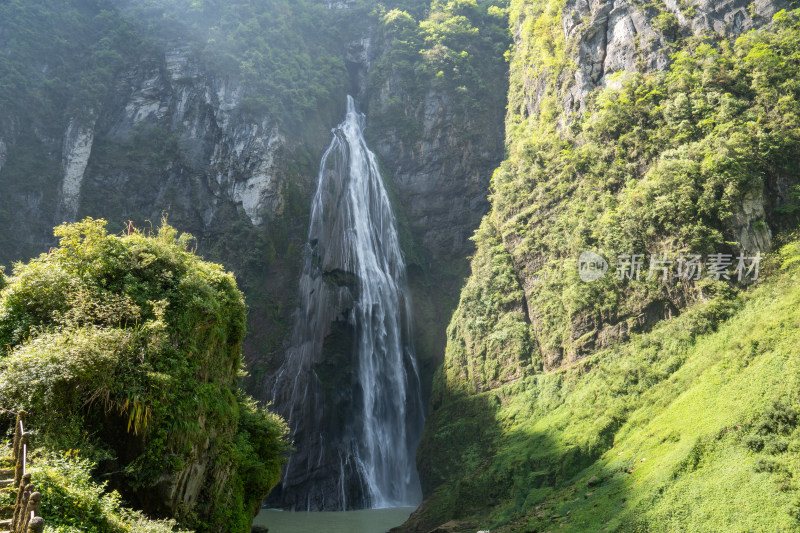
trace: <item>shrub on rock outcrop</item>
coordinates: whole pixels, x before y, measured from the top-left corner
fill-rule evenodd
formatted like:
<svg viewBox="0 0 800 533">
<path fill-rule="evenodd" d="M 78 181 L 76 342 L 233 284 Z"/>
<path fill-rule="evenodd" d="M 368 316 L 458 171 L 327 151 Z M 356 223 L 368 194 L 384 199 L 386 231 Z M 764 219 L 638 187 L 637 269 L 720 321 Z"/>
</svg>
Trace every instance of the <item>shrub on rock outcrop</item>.
<svg viewBox="0 0 800 533">
<path fill-rule="evenodd" d="M 80 450 L 98 465 L 97 471 L 131 503 L 152 515 L 177 518 L 182 525 L 202 531 L 247 531 L 261 500 L 278 481 L 282 458 L 286 450 L 285 425 L 279 417 L 259 407 L 237 387 L 241 364 L 241 345 L 245 330 L 245 305 L 232 274 L 190 252 L 191 237 L 165 224 L 152 236 L 136 230 L 125 235 L 109 235 L 102 220 L 88 220 L 55 228 L 61 245 L 25 264 L 16 264 L 0 295 L 0 404 L 27 410 L 46 447 Z"/>
</svg>

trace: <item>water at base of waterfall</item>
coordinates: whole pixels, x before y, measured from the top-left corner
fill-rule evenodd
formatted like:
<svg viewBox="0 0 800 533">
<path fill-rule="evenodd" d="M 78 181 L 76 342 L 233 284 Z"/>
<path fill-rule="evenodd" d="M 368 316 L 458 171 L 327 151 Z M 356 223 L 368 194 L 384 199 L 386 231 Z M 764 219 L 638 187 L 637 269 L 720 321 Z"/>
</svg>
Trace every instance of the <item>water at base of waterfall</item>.
<svg viewBox="0 0 800 533">
<path fill-rule="evenodd" d="M 413 511 L 414 507 L 338 512 L 301 512 L 266 510 L 262 511 L 255 519 L 254 524 L 267 527 L 271 533 L 385 533 L 390 529 L 398 526 L 405 522 Z"/>
</svg>

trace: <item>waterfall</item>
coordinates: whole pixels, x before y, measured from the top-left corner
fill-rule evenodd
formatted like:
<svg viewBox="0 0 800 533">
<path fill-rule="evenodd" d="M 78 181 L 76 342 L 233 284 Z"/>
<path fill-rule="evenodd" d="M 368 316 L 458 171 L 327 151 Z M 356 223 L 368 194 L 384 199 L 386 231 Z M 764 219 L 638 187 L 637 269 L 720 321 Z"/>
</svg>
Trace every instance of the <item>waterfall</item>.
<svg viewBox="0 0 800 533">
<path fill-rule="evenodd" d="M 281 487 L 272 502 L 286 508 L 320 510 L 388 507 L 419 504 L 421 494 L 415 464 L 415 452 L 424 422 L 418 370 L 411 340 L 410 311 L 405 269 L 395 218 L 374 154 L 368 149 L 363 134 L 365 116 L 358 112 L 353 98 L 348 95 L 346 119 L 333 131 L 333 139 L 322 159 L 314 199 L 300 285 L 299 303 L 291 343 L 284 361 L 275 378 L 274 405 L 288 420 L 296 448 L 284 470 Z"/>
</svg>

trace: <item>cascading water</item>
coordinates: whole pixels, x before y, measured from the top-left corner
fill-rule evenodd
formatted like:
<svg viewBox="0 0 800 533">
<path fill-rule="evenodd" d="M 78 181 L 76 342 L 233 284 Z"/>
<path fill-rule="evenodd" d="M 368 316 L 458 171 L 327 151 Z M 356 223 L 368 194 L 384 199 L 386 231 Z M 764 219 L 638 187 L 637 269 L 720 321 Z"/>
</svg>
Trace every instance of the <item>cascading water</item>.
<svg viewBox="0 0 800 533">
<path fill-rule="evenodd" d="M 296 449 L 283 472 L 282 485 L 270 502 L 286 508 L 310 510 L 336 510 L 414 505 L 422 498 L 415 466 L 415 452 L 424 422 L 418 372 L 411 341 L 410 306 L 407 294 L 405 265 L 399 243 L 395 220 L 374 154 L 369 150 L 363 137 L 364 116 L 357 111 L 353 98 L 348 95 L 346 120 L 333 130 L 333 139 L 322 159 L 317 188 L 312 205 L 311 221 L 300 284 L 300 301 L 290 348 L 274 382 L 274 406 L 288 419 Z"/>
</svg>

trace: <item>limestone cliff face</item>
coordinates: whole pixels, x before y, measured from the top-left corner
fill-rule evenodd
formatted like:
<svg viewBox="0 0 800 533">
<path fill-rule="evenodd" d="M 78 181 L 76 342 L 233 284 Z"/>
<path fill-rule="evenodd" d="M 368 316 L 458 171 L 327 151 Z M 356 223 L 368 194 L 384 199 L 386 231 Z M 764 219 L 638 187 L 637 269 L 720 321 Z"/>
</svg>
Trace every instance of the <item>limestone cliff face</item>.
<svg viewBox="0 0 800 533">
<path fill-rule="evenodd" d="M 406 139 L 399 136 L 396 130 L 390 128 L 371 134 L 376 140 L 376 150 L 389 171 L 412 231 L 419 239 L 430 260 L 443 261 L 463 258 L 471 247 L 469 239 L 482 215 L 488 210 L 487 189 L 492 172 L 502 158 L 504 137 L 496 108 L 487 112 L 495 111 L 495 121 L 489 121 L 489 129 L 478 136 L 476 129 L 485 116 L 473 117 L 457 109 L 452 96 L 445 91 L 431 88 L 420 102 L 407 101 L 406 113 L 420 124 L 421 132 L 416 138 Z M 380 108 L 393 98 L 404 94 L 391 78 L 373 102 L 373 107 Z"/>
<path fill-rule="evenodd" d="M 344 36 L 340 52 L 350 76 L 340 81 L 341 93 L 328 95 L 321 110 L 299 126 L 277 119 L 280 110 L 248 108 L 253 89 L 236 76 L 220 74 L 177 37 L 164 44 L 144 46 L 116 74 L 101 102 L 83 103 L 77 93 L 64 98 L 69 102 L 57 120 L 44 120 L 25 109 L 8 107 L 0 118 L 0 174 L 5 198 L 0 199 L 0 218 L 17 229 L 0 237 L 0 264 L 27 258 L 53 246 L 52 226 L 87 216 L 108 218 L 111 231 L 121 231 L 130 219 L 139 228 L 168 215 L 171 224 L 198 237 L 198 252 L 235 270 L 250 307 L 249 330 L 243 349 L 251 375 L 247 382 L 250 392 L 265 402 L 271 398 L 269 385 L 284 356 L 297 296 L 301 251 L 306 238 L 309 208 L 320 159 L 330 139 L 329 129 L 342 120 L 346 93 L 352 93 L 367 116 L 368 145 L 376 152 L 400 225 L 414 301 L 414 336 L 426 390 L 444 352 L 444 326 L 455 304 L 472 245 L 469 238 L 488 208 L 487 191 L 491 174 L 503 156 L 503 105 L 506 79 L 498 76 L 496 100 L 480 109 L 466 109 L 448 87 L 426 87 L 421 99 L 396 71 L 380 86 L 370 86 L 375 62 L 384 61 L 389 47 L 375 27 L 360 25 L 358 34 Z M 212 476 L 224 485 L 225 472 L 212 472 L 207 451 L 200 446 L 178 475 L 160 480 L 157 497 L 170 508 L 191 507 L 203 478 Z M 415 123 L 410 136 L 397 123 L 371 120 L 399 100 L 407 122 Z M 348 346 L 344 333 L 334 326 L 325 346 Z M 354 2 L 326 2 L 330 10 L 354 9 Z M 346 370 L 327 376 L 335 384 L 349 379 Z M 36 176 L 29 184 L 20 176 Z"/>
<path fill-rule="evenodd" d="M 261 225 L 283 213 L 285 177 L 279 158 L 287 143 L 285 135 L 272 119 L 265 117 L 243 117 L 238 110 L 247 90 L 237 79 L 210 76 L 186 50 L 178 48 L 165 51 L 163 57 L 153 57 L 138 64 L 123 75 L 114 107 L 108 111 L 105 136 L 114 143 L 127 143 L 139 132 L 153 127 L 169 134 L 179 157 L 163 168 L 166 179 L 136 197 L 144 205 L 152 205 L 149 215 L 153 217 L 170 194 L 175 198 L 176 208 L 198 218 L 202 226 L 201 235 L 213 224 L 216 213 L 224 202 L 239 206 L 252 225 Z M 101 189 L 113 182 L 125 186 L 125 178 L 111 166 L 111 175 L 100 172 L 90 178 L 90 184 Z"/>
<path fill-rule="evenodd" d="M 94 129 L 93 123 L 83 127 L 78 125 L 75 121 L 71 121 L 64 136 L 63 159 L 64 175 L 62 179 L 60 202 L 61 214 L 66 221 L 74 221 L 79 207 L 81 188 L 93 145 Z"/>
<path fill-rule="evenodd" d="M 567 1 L 556 16 L 558 23 L 552 35 L 556 43 L 551 51 L 542 52 L 542 45 L 525 33 L 533 24 L 541 24 L 543 16 L 536 2 L 516 2 L 514 23 L 516 53 L 512 61 L 512 101 L 523 102 L 519 109 L 512 109 L 513 121 L 537 121 L 542 114 L 551 114 L 565 133 L 571 124 L 586 111 L 587 98 L 606 87 L 618 88 L 632 75 L 664 71 L 670 64 L 670 55 L 681 48 L 679 40 L 704 38 L 710 42 L 731 41 L 741 34 L 770 22 L 776 12 L 789 6 L 789 2 L 700 2 L 686 3 L 668 2 L 657 8 L 626 0 L 615 0 L 606 2 Z M 659 303 L 642 297 L 642 305 L 629 315 L 590 318 L 578 312 L 572 318 L 569 337 L 560 347 L 542 346 L 545 367 L 552 368 L 572 362 L 596 349 L 628 337 L 630 332 L 649 327 L 653 322 L 670 316 L 698 296 L 682 293 L 679 288 L 672 297 Z M 767 175 L 763 188 L 749 192 L 740 199 L 736 214 L 725 221 L 725 232 L 740 243 L 740 251 L 745 254 L 765 253 L 771 248 L 773 212 L 788 196 L 789 182 L 780 172 Z M 504 235 L 505 246 L 509 250 L 524 293 L 528 319 L 540 336 L 547 335 L 548 319 L 536 305 L 534 294 L 539 290 L 540 278 L 532 274 L 556 252 L 551 250 L 540 253 L 515 252 L 522 239 L 517 231 Z M 559 203 L 553 202 L 537 211 L 536 218 L 547 220 L 560 212 Z M 557 113 L 541 107 L 554 103 L 562 109 Z"/>
<path fill-rule="evenodd" d="M 585 110 L 586 99 L 590 92 L 611 83 L 614 75 L 621 72 L 646 72 L 665 69 L 670 61 L 670 45 L 678 36 L 707 35 L 716 38 L 732 38 L 768 22 L 776 12 L 789 6 L 789 1 L 760 0 L 753 2 L 739 0 L 680 2 L 676 0 L 666 0 L 662 10 L 644 7 L 642 2 L 631 0 L 567 0 L 561 11 L 561 24 L 568 55 L 575 67 L 562 72 L 559 80 L 563 88 L 563 104 L 565 111 L 581 113 Z M 542 77 L 525 75 L 526 104 L 531 115 L 538 111 L 541 96 L 549 82 Z M 516 45 L 523 50 L 529 45 L 521 38 L 520 29 L 527 19 L 524 15 L 518 22 L 516 29 Z M 534 69 L 538 66 L 531 63 L 525 68 Z"/>
<path fill-rule="evenodd" d="M 367 138 L 379 159 L 395 201 L 405 243 L 415 323 L 415 344 L 422 371 L 424 398 L 429 398 L 432 375 L 443 360 L 446 324 L 457 302 L 457 295 L 467 271 L 467 258 L 475 249 L 470 239 L 489 207 L 488 192 L 492 174 L 504 156 L 504 132 L 503 117 L 508 80 L 505 66 L 494 61 L 484 68 L 494 77 L 482 80 L 488 88 L 474 97 L 480 98 L 480 106 L 465 105 L 458 88 L 426 80 L 421 83 L 387 59 L 399 44 L 377 30 L 365 55 L 370 67 L 382 62 L 383 73 L 367 67 L 365 101 L 368 118 Z M 477 45 L 479 53 L 490 54 L 486 43 Z"/>
<path fill-rule="evenodd" d="M 244 117 L 237 111 L 246 90 L 236 79 L 216 77 L 204 71 L 188 50 L 178 48 L 140 58 L 140 62 L 123 72 L 115 87 L 112 103 L 99 110 L 83 109 L 84 116 L 69 117 L 59 137 L 41 134 L 34 123 L 32 134 L 59 167 L 59 172 L 36 198 L 19 198 L 11 202 L 11 209 L 29 210 L 26 220 L 42 219 L 52 224 L 87 215 L 108 217 L 113 223 L 122 224 L 127 217 L 138 221 L 159 219 L 163 212 L 176 217 L 201 238 L 213 231 L 218 213 L 227 206 L 240 211 L 242 220 L 253 226 L 266 226 L 268 221 L 282 215 L 285 205 L 286 163 L 280 159 L 289 142 L 279 126 L 267 117 Z M 29 142 L 17 139 L 15 123 L 22 119 L 11 109 L 11 124 L 2 135 L 2 166 L 16 150 L 30 149 Z M 32 242 L 47 242 L 48 236 L 32 230 L 22 232 L 21 238 Z"/>
<path fill-rule="evenodd" d="M 661 161 L 628 147 L 650 142 L 646 112 L 636 116 L 643 122 L 616 120 L 634 109 L 644 94 L 603 92 L 604 88 L 624 90 L 626 80 L 667 80 L 656 73 L 670 69 L 673 52 L 690 49 L 703 38 L 714 45 L 768 25 L 778 11 L 795 4 L 788 2 L 667 2 L 660 4 L 620 0 L 555 2 L 522 0 L 511 3 L 512 47 L 507 130 L 507 158 L 494 175 L 490 210 L 476 235 L 478 248 L 472 259 L 472 276 L 468 279 L 449 329 L 445 361 L 434 379 L 428 422 L 417 458 L 426 501 L 401 531 L 428 531 L 449 520 L 482 513 L 519 497 L 515 476 L 539 475 L 495 459 L 506 449 L 505 437 L 536 445 L 535 437 L 506 432 L 515 422 L 495 417 L 508 401 L 537 396 L 538 377 L 571 367 L 598 350 L 626 341 L 632 332 L 646 331 L 659 321 L 673 317 L 693 302 L 706 298 L 705 290 L 672 281 L 639 290 L 617 289 L 613 282 L 582 283 L 577 274 L 580 250 L 605 248 L 612 263 L 619 253 L 664 254 L 671 246 L 689 248 L 678 234 L 688 219 L 678 219 L 676 200 L 692 198 L 686 177 L 642 194 L 636 187 L 672 174 L 661 170 L 687 153 L 674 149 Z M 758 173 L 732 200 L 728 214 L 716 209 L 703 219 L 702 230 L 719 236 L 713 246 L 732 246 L 734 254 L 753 255 L 771 250 L 773 234 L 783 227 L 777 208 L 785 202 L 795 173 L 769 168 Z M 666 198 L 665 190 L 686 191 L 654 209 L 653 217 L 672 222 L 670 226 L 630 221 L 642 195 Z M 598 141 L 592 133 L 612 124 L 620 129 Z M 612 119 L 598 111 L 605 102 L 621 113 Z M 632 145 L 614 144 L 606 152 L 602 142 L 623 138 Z M 452 531 L 470 530 L 471 524 L 451 522 Z M 691 131 L 693 115 L 685 116 L 682 130 Z M 739 157 L 721 147 L 722 159 Z M 685 211 L 700 212 L 699 200 Z M 611 234 L 626 247 L 603 239 Z M 560 458 L 566 464 L 572 460 L 568 454 Z M 560 428 L 536 428 L 546 433 Z"/>
</svg>

